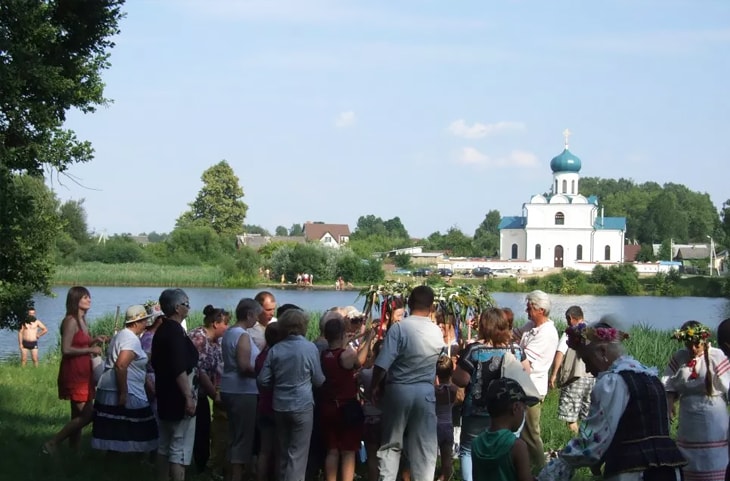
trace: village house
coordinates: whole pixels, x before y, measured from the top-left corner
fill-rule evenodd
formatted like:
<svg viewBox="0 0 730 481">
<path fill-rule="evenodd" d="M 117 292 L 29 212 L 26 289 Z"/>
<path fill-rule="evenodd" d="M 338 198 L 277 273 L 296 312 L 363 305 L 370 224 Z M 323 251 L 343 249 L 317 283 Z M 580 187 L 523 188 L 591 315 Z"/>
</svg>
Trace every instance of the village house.
<svg viewBox="0 0 730 481">
<path fill-rule="evenodd" d="M 329 247 L 338 248 L 348 243 L 350 235 L 350 230 L 348 224 L 330 224 L 306 221 L 303 227 L 304 238 L 310 242 L 319 242 Z"/>
</svg>

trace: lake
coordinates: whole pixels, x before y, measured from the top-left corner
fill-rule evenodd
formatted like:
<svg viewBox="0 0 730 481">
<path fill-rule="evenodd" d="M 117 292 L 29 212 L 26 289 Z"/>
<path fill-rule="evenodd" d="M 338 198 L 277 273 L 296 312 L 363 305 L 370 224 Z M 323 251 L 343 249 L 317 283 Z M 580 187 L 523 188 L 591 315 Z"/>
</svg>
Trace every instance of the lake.
<svg viewBox="0 0 730 481">
<path fill-rule="evenodd" d="M 551 315 L 552 319 L 562 319 L 566 309 L 572 305 L 582 306 L 587 320 L 592 321 L 607 313 L 617 314 L 626 324 L 644 324 L 660 329 L 676 328 L 688 319 L 696 319 L 714 328 L 721 320 L 730 317 L 730 299 L 686 297 L 681 298 L 610 296 L 573 296 L 551 295 L 553 306 Z M 141 304 L 150 299 L 157 299 L 162 289 L 158 287 L 91 287 L 92 307 L 87 316 L 89 322 L 108 313 L 113 313 L 119 305 L 122 317 L 128 305 Z M 311 311 L 323 311 L 331 307 L 353 305 L 362 310 L 364 299 L 358 299 L 357 291 L 321 291 L 317 290 L 275 289 L 271 292 L 277 297 L 277 304 L 292 303 Z M 39 343 L 41 356 L 54 349 L 57 343 L 60 322 L 65 314 L 65 300 L 68 286 L 53 287 L 54 297 L 36 296 L 35 301 L 37 316 L 48 326 L 49 334 L 43 337 Z M 259 289 L 186 288 L 193 309 L 201 312 L 206 303 L 233 310 L 241 298 L 254 297 Z M 17 333 L 2 329 L 0 333 L 0 360 L 19 359 Z M 494 293 L 493 297 L 499 306 L 513 308 L 517 319 L 524 318 L 524 293 Z"/>
</svg>

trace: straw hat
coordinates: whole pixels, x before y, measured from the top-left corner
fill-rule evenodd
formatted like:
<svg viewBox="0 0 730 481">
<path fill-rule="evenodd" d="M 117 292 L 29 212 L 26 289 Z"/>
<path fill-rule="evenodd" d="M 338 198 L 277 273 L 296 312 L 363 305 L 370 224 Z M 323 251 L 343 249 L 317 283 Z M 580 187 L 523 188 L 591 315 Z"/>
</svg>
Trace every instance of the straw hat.
<svg viewBox="0 0 730 481">
<path fill-rule="evenodd" d="M 126 310 L 125 317 L 125 325 L 133 323 L 144 320 L 146 321 L 156 315 L 147 312 L 146 308 L 142 305 L 132 305 Z"/>
</svg>

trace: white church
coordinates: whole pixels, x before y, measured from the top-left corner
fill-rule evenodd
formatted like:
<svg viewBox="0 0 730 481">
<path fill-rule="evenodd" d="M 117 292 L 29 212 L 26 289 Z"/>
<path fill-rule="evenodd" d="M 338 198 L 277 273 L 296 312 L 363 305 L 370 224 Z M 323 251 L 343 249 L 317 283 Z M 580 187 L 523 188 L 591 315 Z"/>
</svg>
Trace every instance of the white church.
<svg viewBox="0 0 730 481">
<path fill-rule="evenodd" d="M 505 261 L 521 261 L 530 263 L 532 269 L 553 268 L 571 268 L 585 270 L 587 264 L 603 263 L 608 264 L 622 263 L 624 259 L 624 238 L 626 227 L 626 217 L 604 217 L 596 196 L 585 197 L 579 193 L 581 160 L 568 149 L 568 138 L 570 132 L 565 130 L 565 150 L 551 160 L 550 166 L 554 176 L 550 195 L 533 195 L 530 201 L 522 205 L 522 215 L 502 218 L 500 225 L 500 260 Z"/>
</svg>

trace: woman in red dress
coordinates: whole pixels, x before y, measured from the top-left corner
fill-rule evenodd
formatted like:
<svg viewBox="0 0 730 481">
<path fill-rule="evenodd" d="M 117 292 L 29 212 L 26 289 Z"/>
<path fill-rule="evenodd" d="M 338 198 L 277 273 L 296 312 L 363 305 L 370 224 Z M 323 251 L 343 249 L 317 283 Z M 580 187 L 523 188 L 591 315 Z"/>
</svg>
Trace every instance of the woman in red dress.
<svg viewBox="0 0 730 481">
<path fill-rule="evenodd" d="M 66 301 L 66 314 L 61 324 L 61 344 L 62 356 L 58 378 L 59 398 L 70 400 L 71 412 L 71 420 L 50 440 L 44 444 L 43 451 L 48 454 L 55 452 L 58 444 L 68 438 L 70 446 L 75 449 L 79 447 L 82 428 L 91 422 L 93 415 L 93 402 L 95 391 L 91 355 L 102 355 L 100 344 L 108 340 L 108 336 L 99 336 L 91 338 L 85 316 L 91 305 L 91 295 L 85 287 L 76 286 L 69 289 Z"/>
<path fill-rule="evenodd" d="M 345 340 L 346 328 L 342 318 L 333 318 L 325 324 L 324 333 L 329 347 L 321 353 L 322 370 L 326 379 L 321 392 L 321 415 L 322 431 L 327 451 L 325 463 L 325 481 L 338 481 L 338 467 L 342 481 L 353 481 L 355 472 L 355 456 L 362 439 L 364 416 L 358 397 L 358 386 L 355 374 L 367 358 L 374 331 L 369 330 L 357 350 L 347 345 Z"/>
</svg>

